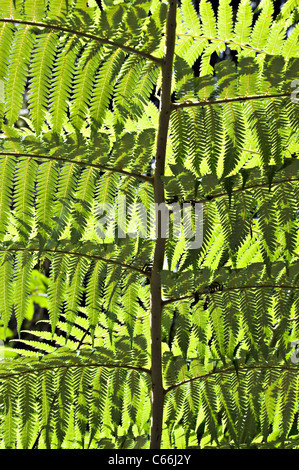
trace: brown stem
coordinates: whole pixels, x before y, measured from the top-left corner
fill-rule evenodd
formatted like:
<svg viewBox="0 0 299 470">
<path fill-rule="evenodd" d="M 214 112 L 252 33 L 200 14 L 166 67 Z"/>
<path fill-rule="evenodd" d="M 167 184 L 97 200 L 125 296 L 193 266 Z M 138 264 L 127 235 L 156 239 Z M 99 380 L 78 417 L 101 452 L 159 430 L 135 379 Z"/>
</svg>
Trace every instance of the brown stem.
<svg viewBox="0 0 299 470">
<path fill-rule="evenodd" d="M 162 237 L 162 229 L 161 218 L 157 219 L 157 237 L 152 270 L 150 281 L 151 295 L 151 372 L 152 398 L 152 409 L 151 432 L 150 449 L 159 449 L 161 442 L 163 418 L 164 391 L 162 377 L 161 336 L 162 296 L 160 273 L 163 268 L 165 249 L 165 238 Z M 166 28 L 166 41 L 164 58 L 164 62 L 162 68 L 162 80 L 159 122 L 155 163 L 154 184 L 154 200 L 156 204 L 161 204 L 165 202 L 164 187 L 161 177 L 164 175 L 167 140 L 171 110 L 171 88 L 175 42 L 177 0 L 170 0 Z"/>
<path fill-rule="evenodd" d="M 127 269 L 137 272 L 149 278 L 149 273 L 143 270 L 128 264 L 122 263 L 118 261 L 111 259 L 102 257 L 97 255 L 93 255 L 89 254 L 57 249 L 44 249 L 40 250 L 39 248 L 29 248 L 17 247 L 9 248 L 11 247 L 4 248 L 0 247 L 0 252 L 6 251 L 13 252 L 17 252 L 22 251 L 27 252 L 31 252 L 54 253 L 58 253 L 62 254 L 78 256 L 79 257 L 91 259 L 96 259 L 108 263 L 120 266 Z"/>
<path fill-rule="evenodd" d="M 221 193 L 211 194 L 200 200 L 196 200 L 182 201 L 185 203 L 190 203 L 194 204 L 199 203 L 204 203 L 209 202 L 216 199 L 217 198 L 227 196 L 228 194 L 227 192 L 223 192 Z M 266 183 L 260 183 L 247 186 L 235 189 L 232 190 L 232 194 L 234 194 L 240 192 L 244 192 L 253 189 L 263 187 L 269 187 L 269 182 L 264 182 Z M 299 178 L 286 178 L 282 180 L 275 180 L 271 182 L 271 186 L 280 185 L 280 184 L 296 182 L 299 181 Z"/>
<path fill-rule="evenodd" d="M 172 385 L 165 390 L 165 394 L 176 388 L 196 380 L 205 379 L 213 375 L 229 373 L 236 372 L 235 367 L 229 367 L 224 369 L 218 369 L 220 370 L 215 369 L 203 375 L 194 377 L 191 378 Z M 298 367 L 290 367 L 286 365 L 278 366 L 273 366 L 270 364 L 264 365 L 258 364 L 250 366 L 239 367 L 238 372 L 246 371 L 255 369 L 272 370 L 287 370 L 291 372 L 298 373 Z"/>
<path fill-rule="evenodd" d="M 267 284 L 263 285 L 254 285 L 240 286 L 224 288 L 221 291 L 209 292 L 207 290 L 200 292 L 201 291 L 196 291 L 197 295 L 200 296 L 208 296 L 206 295 L 213 296 L 214 294 L 218 294 L 229 291 L 240 290 L 253 289 L 268 288 L 275 289 L 273 288 L 282 289 L 299 289 L 299 286 L 285 285 L 270 285 Z M 189 300 L 193 298 L 194 298 L 195 292 L 191 293 L 193 294 L 187 294 L 183 296 L 175 298 L 172 298 L 162 301 L 163 307 L 169 304 L 174 303 L 180 301 Z"/>
<path fill-rule="evenodd" d="M 93 168 L 113 173 L 119 173 L 125 176 L 129 177 L 133 177 L 144 181 L 148 181 L 152 183 L 153 181 L 152 177 L 132 172 L 117 168 L 113 168 L 105 165 L 75 160 L 63 157 L 58 157 L 47 155 L 31 153 L 13 152 L 7 152 L 3 151 L 5 152 L 0 152 L 0 156 L 17 157 L 34 158 L 43 160 L 47 160 L 60 162 L 70 163 L 90 168 Z"/>
<path fill-rule="evenodd" d="M 45 365 L 45 367 L 41 367 L 39 362 L 38 372 L 49 370 L 57 369 L 57 370 L 65 368 L 69 369 L 90 368 L 97 368 L 101 367 L 111 369 L 115 368 L 133 370 L 142 373 L 150 374 L 150 370 L 146 368 L 139 366 L 131 366 L 127 364 L 117 364 L 97 362 L 92 362 L 84 364 L 77 363 L 73 365 L 68 365 L 66 366 L 64 362 L 60 365 L 54 364 L 56 365 Z M 24 374 L 35 374 L 37 369 L 31 368 L 27 369 L 16 372 L 10 373 L 1 373 L 1 379 L 5 379 L 8 378 L 21 376 Z"/>
<path fill-rule="evenodd" d="M 74 30 L 70 28 L 60 25 L 56 25 L 39 22 L 30 21 L 17 19 L 5 18 L 1 18 L 0 22 L 6 23 L 21 24 L 38 27 L 42 27 L 48 29 L 56 31 L 69 33 L 74 35 L 80 37 L 96 41 L 104 45 L 113 47 L 121 49 L 127 52 L 135 54 L 152 61 L 159 65 L 163 64 L 161 59 L 150 54 L 136 49 L 127 45 L 112 41 L 106 38 L 102 38 L 95 35 L 91 34 L 81 31 Z"/>
<path fill-rule="evenodd" d="M 220 104 L 224 104 L 234 102 L 240 102 L 256 100 L 261 99 L 267 99 L 285 97 L 290 96 L 292 92 L 288 92 L 280 94 L 265 94 L 261 95 L 243 96 L 231 98 L 227 98 L 214 100 L 207 100 L 195 102 L 189 101 L 178 103 L 172 103 L 172 111 L 176 109 L 182 108 L 202 106 L 215 105 Z"/>
</svg>

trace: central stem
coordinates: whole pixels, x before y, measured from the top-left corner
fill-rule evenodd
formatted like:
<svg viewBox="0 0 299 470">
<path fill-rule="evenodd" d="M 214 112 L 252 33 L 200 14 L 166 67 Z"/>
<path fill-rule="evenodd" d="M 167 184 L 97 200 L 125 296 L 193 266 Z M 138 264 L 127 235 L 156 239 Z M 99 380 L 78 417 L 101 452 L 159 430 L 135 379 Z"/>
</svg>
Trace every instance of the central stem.
<svg viewBox="0 0 299 470">
<path fill-rule="evenodd" d="M 157 236 L 151 278 L 150 282 L 151 286 L 151 365 L 152 405 L 151 438 L 150 445 L 150 449 L 159 449 L 161 442 L 163 418 L 164 392 L 162 378 L 161 330 L 162 306 L 162 294 L 160 273 L 163 268 L 165 251 L 165 238 L 162 238 L 161 222 L 161 218 L 157 219 Z M 154 200 L 156 204 L 164 203 L 165 199 L 163 182 L 161 177 L 164 175 L 165 169 L 166 150 L 171 109 L 171 89 L 175 41 L 176 19 L 177 0 L 170 0 L 166 28 L 166 38 L 165 51 L 162 69 L 162 78 L 159 123 L 157 138 L 157 146 L 155 160 L 154 187 Z"/>
</svg>

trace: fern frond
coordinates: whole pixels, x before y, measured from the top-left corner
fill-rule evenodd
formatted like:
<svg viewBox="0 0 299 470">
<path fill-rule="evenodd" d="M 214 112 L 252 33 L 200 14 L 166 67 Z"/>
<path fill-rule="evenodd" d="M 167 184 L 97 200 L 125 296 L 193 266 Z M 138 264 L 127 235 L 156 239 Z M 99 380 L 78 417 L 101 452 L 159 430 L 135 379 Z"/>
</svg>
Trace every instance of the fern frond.
<svg viewBox="0 0 299 470">
<path fill-rule="evenodd" d="M 37 134 L 39 135 L 43 125 L 48 104 L 48 91 L 50 84 L 53 64 L 56 52 L 58 37 L 55 33 L 51 32 L 49 33 L 40 35 L 37 40 L 37 44 L 32 57 L 30 70 L 31 70 L 32 77 L 30 81 L 29 96 L 29 108 L 31 112 L 32 120 Z"/>
<path fill-rule="evenodd" d="M 298 72 L 298 0 L 287 0 L 277 15 L 272 0 L 262 0 L 256 8 L 247 0 L 241 0 L 237 7 L 228 0 L 220 0 L 216 11 L 211 0 L 172 2 L 134 0 L 130 3 L 88 0 L 2 0 L 0 7 L 0 116 L 1 125 L 0 174 L 0 339 L 5 340 L 0 352 L 0 448 L 133 448 L 277 448 L 298 447 L 298 374 L 297 361 L 299 288 L 298 277 L 299 115 L 296 83 Z M 156 215 L 157 204 L 164 205 L 169 228 L 166 238 L 154 230 L 164 221 Z"/>
<path fill-rule="evenodd" d="M 50 109 L 53 125 L 53 131 L 58 134 L 60 133 L 64 120 L 65 115 L 68 108 L 68 99 L 70 95 L 76 58 L 78 53 L 78 42 L 77 38 L 71 38 L 66 40 L 62 38 L 59 46 L 60 52 L 54 64 L 52 81 L 51 82 L 51 90 L 49 98 Z"/>
<path fill-rule="evenodd" d="M 91 107 L 90 111 L 91 117 L 96 126 L 100 127 L 105 116 L 106 107 L 107 109 L 113 90 L 113 84 L 118 74 L 124 59 L 124 55 L 122 51 L 116 50 L 106 58 L 106 60 L 101 67 L 96 77 L 94 88 L 91 100 Z"/>
<path fill-rule="evenodd" d="M 249 43 L 249 39 L 251 31 L 252 20 L 253 14 L 251 4 L 249 0 L 241 0 L 238 6 L 236 21 L 234 29 L 234 35 L 235 33 L 234 40 L 241 44 L 245 44 Z"/>
<path fill-rule="evenodd" d="M 34 43 L 34 36 L 31 34 L 29 26 L 19 25 L 15 34 L 14 37 L 9 58 L 9 64 L 7 76 L 5 110 L 6 116 L 9 124 L 14 124 L 17 120 L 19 116 L 19 110 L 21 109 L 23 101 L 23 96 L 25 92 L 26 78 L 29 66 L 30 56 Z"/>
<path fill-rule="evenodd" d="M 232 15 L 233 16 L 232 8 L 230 5 L 230 0 L 221 0 L 219 3 L 217 23 L 218 29 L 218 36 L 222 38 L 223 39 L 231 39 L 232 35 L 233 21 Z"/>
</svg>

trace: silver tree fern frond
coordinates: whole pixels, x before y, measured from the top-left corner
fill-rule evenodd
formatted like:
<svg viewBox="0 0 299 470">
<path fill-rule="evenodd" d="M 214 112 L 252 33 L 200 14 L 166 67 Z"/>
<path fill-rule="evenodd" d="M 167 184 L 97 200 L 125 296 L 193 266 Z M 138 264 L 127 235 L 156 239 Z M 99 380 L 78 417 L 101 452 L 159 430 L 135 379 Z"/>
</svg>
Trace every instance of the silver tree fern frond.
<svg viewBox="0 0 299 470">
<path fill-rule="evenodd" d="M 298 259 L 299 117 L 295 82 L 299 68 L 298 30 L 298 2 L 288 0 L 275 18 L 273 0 L 262 0 L 255 15 L 249 0 L 241 0 L 235 11 L 229 0 L 221 0 L 216 12 L 209 0 L 200 0 L 197 11 L 192 0 L 164 1 L 102 2 L 101 10 L 94 0 L 4 1 L 0 4 L 0 79 L 4 86 L 4 103 L 0 103 L 1 138 L 0 159 L 0 337 L 9 338 L 10 327 L 15 324 L 16 334 L 11 348 L 4 347 L 5 360 L 0 362 L 0 447 L 5 448 L 273 448 L 298 447 L 298 373 L 296 349 L 299 334 Z M 48 280 L 42 291 L 46 318 L 27 330 L 28 310 L 40 292 L 35 277 L 43 262 L 49 266 Z M 153 222 L 153 203 L 169 208 L 169 232 L 163 238 L 161 217 Z M 200 207 L 202 216 L 202 241 L 195 249 L 189 232 L 198 230 L 194 208 Z M 175 228 L 176 215 L 186 215 Z"/>
</svg>

